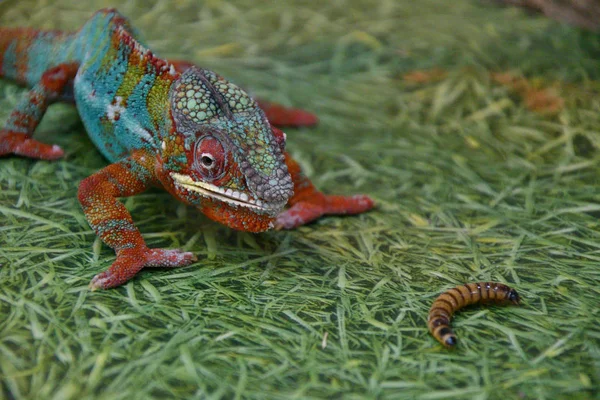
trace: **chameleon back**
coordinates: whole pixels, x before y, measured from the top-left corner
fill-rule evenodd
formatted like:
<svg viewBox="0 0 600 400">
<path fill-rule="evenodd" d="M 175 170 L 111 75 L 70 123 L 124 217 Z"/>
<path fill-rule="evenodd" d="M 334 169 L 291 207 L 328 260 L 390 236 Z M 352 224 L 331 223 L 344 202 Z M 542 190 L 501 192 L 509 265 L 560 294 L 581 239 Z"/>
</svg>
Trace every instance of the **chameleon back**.
<svg viewBox="0 0 600 400">
<path fill-rule="evenodd" d="M 76 48 L 91 49 L 82 55 L 80 68 L 74 82 L 75 102 L 90 137 L 101 152 L 111 161 L 117 160 L 137 149 L 155 150 L 161 138 L 169 132 L 171 125 L 168 115 L 168 94 L 173 81 L 179 74 L 164 60 L 157 58 L 138 41 L 126 20 L 114 10 L 107 10 L 98 13 L 84 25 L 77 35 Z"/>
</svg>

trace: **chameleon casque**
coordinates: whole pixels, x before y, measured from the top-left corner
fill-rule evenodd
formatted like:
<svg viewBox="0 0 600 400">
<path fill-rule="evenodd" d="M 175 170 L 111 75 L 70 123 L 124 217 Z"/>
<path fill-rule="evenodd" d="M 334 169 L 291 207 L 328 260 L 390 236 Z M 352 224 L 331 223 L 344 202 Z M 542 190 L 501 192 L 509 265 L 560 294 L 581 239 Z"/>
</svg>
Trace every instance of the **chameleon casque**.
<svg viewBox="0 0 600 400">
<path fill-rule="evenodd" d="M 355 214 L 371 209 L 375 203 L 366 195 L 346 196 L 325 195 L 317 190 L 285 150 L 285 134 L 271 125 L 312 125 L 317 119 L 309 113 L 255 100 L 244 91 L 217 74 L 182 61 L 167 61 L 156 56 L 143 45 L 128 20 L 112 8 L 97 11 L 77 32 L 42 31 L 26 28 L 0 28 L 0 75 L 31 88 L 10 115 L 0 134 L 0 156 L 12 154 L 36 159 L 51 160 L 61 158 L 65 152 L 58 146 L 39 142 L 31 137 L 48 106 L 55 101 L 74 102 L 91 140 L 111 164 L 80 182 L 78 197 L 90 225 L 103 242 L 115 250 L 117 259 L 107 270 L 95 276 L 89 285 L 93 289 L 114 287 L 125 283 L 144 267 L 175 267 L 188 265 L 197 259 L 192 253 L 173 249 L 152 249 L 148 247 L 125 207 L 118 199 L 140 193 L 153 186 L 162 187 L 177 199 L 195 207 L 212 219 L 238 230 L 261 232 L 271 228 L 288 229 L 302 225 L 327 214 Z"/>
</svg>

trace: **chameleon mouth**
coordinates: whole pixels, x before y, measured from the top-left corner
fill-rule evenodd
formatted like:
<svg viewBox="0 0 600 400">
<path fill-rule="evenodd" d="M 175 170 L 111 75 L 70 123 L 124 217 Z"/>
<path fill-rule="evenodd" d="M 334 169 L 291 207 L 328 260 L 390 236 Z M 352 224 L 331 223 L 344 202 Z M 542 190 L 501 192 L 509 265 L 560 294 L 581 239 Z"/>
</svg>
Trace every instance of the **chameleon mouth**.
<svg viewBox="0 0 600 400">
<path fill-rule="evenodd" d="M 251 209 L 257 211 L 272 214 L 276 214 L 285 207 L 286 202 L 268 203 L 262 201 L 251 197 L 246 193 L 223 188 L 204 182 L 194 181 L 190 176 L 171 172 L 169 176 L 174 180 L 175 184 L 189 191 L 227 203 L 235 206 L 239 206 Z"/>
</svg>

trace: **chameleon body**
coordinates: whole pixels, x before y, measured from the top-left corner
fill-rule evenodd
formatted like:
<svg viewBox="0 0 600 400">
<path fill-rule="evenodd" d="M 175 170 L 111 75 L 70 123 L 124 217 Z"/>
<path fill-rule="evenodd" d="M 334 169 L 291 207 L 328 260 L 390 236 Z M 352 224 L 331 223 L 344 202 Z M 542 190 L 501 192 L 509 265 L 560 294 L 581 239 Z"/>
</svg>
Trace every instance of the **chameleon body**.
<svg viewBox="0 0 600 400">
<path fill-rule="evenodd" d="M 140 193 L 153 186 L 163 187 L 176 198 L 195 207 L 212 219 L 238 230 L 261 232 L 270 228 L 289 229 L 309 222 L 326 214 L 351 214 L 363 212 L 373 207 L 373 200 L 363 195 L 347 197 L 325 195 L 317 190 L 285 150 L 285 133 L 271 125 L 313 125 L 317 119 L 310 113 L 255 100 L 244 91 L 217 74 L 182 61 L 167 61 L 156 56 L 143 45 L 130 23 L 113 8 L 97 11 L 76 33 L 48 32 L 25 28 L 0 28 L 0 75 L 30 87 L 0 131 L 0 155 L 14 155 L 49 160 L 60 158 L 64 153 L 60 146 L 42 143 L 31 137 L 49 104 L 58 101 L 74 102 L 90 138 L 111 164 L 80 182 L 78 197 L 89 224 L 100 238 L 116 252 L 116 260 L 107 270 L 95 276 L 89 285 L 92 289 L 113 287 L 125 283 L 144 267 L 174 267 L 188 265 L 196 260 L 192 253 L 171 249 L 149 249 L 129 213 L 118 199 Z"/>
</svg>

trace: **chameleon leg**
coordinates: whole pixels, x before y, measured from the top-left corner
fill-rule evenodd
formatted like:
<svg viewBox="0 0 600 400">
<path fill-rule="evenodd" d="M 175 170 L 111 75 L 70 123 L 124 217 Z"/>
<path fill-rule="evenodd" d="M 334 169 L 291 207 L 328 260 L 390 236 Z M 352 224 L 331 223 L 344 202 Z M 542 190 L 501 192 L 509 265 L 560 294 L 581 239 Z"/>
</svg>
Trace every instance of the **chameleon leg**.
<svg viewBox="0 0 600 400">
<path fill-rule="evenodd" d="M 287 152 L 286 155 L 286 163 L 294 184 L 294 196 L 288 201 L 289 208 L 278 215 L 275 224 L 275 229 L 291 229 L 308 223 L 322 216 L 332 214 L 358 214 L 369 210 L 374 207 L 374 203 L 372 199 L 365 195 L 344 196 L 336 195 L 326 195 L 316 189 L 310 180 L 303 174 L 299 165 Z"/>
<path fill-rule="evenodd" d="M 32 158 L 50 160 L 62 157 L 64 153 L 62 149 L 56 145 L 45 144 L 30 138 L 39 123 L 49 104 L 60 97 L 66 87 L 74 79 L 79 65 L 74 64 L 62 64 L 45 71 L 39 83 L 29 90 L 10 115 L 4 128 L 0 129 L 0 156 L 14 154 Z"/>
<path fill-rule="evenodd" d="M 256 99 L 257 104 L 265 113 L 270 123 L 278 127 L 290 127 L 313 126 L 317 124 L 318 120 L 317 116 L 309 112 L 299 109 L 285 107 L 275 103 L 269 102 L 264 100 Z M 178 72 L 182 73 L 187 69 L 195 65 L 191 63 L 181 60 L 170 60 L 170 62 Z"/>
<path fill-rule="evenodd" d="M 155 182 L 153 171 L 154 157 L 140 150 L 124 160 L 110 165 L 82 181 L 79 187 L 78 197 L 86 217 L 90 225 L 103 242 L 115 250 L 117 257 L 109 269 L 95 276 L 90 283 L 90 287 L 93 291 L 99 288 L 105 289 L 121 285 L 129 280 L 144 267 L 175 267 L 188 265 L 197 259 L 192 253 L 169 249 L 149 249 L 139 231 L 135 226 L 129 213 L 124 206 L 117 198 L 130 196 L 143 192 Z"/>
<path fill-rule="evenodd" d="M 259 106 L 265 113 L 270 123 L 278 127 L 292 127 L 313 126 L 318 123 L 318 119 L 316 115 L 301 109 L 284 107 L 276 103 L 272 103 L 264 100 L 256 99 Z"/>
</svg>

